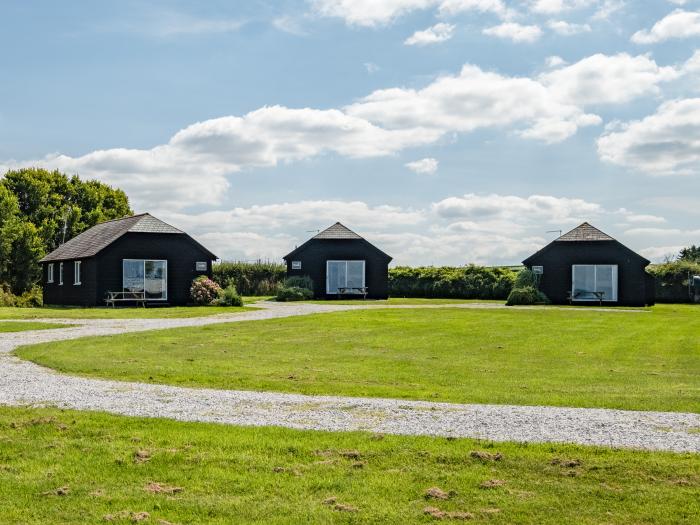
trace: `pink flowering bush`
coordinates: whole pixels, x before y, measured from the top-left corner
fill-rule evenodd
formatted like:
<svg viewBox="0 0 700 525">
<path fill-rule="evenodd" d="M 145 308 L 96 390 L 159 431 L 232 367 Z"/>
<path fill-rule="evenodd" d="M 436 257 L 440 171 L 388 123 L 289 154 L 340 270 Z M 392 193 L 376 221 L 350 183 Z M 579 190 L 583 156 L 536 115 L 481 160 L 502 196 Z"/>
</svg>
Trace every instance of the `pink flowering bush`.
<svg viewBox="0 0 700 525">
<path fill-rule="evenodd" d="M 200 276 L 193 280 L 190 290 L 190 294 L 193 301 L 196 305 L 209 305 L 219 298 L 222 292 L 222 290 L 220 286 L 206 276 Z"/>
</svg>

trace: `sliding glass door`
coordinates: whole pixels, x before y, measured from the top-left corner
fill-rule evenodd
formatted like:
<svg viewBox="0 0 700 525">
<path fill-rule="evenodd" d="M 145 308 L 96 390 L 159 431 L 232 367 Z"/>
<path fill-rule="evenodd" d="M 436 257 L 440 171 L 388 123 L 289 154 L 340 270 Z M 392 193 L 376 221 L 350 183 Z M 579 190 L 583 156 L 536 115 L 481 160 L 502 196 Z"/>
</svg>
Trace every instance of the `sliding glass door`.
<svg viewBox="0 0 700 525">
<path fill-rule="evenodd" d="M 339 294 L 339 288 L 363 288 L 365 285 L 365 260 L 354 261 L 327 261 L 327 269 L 326 278 L 327 288 L 326 292 L 329 294 Z"/>
<path fill-rule="evenodd" d="M 618 301 L 618 265 L 572 265 L 572 298 L 577 301 Z"/>
<path fill-rule="evenodd" d="M 148 260 L 126 259 L 123 262 L 123 292 L 145 292 L 145 298 L 151 300 L 167 300 L 167 261 L 163 260 Z"/>
</svg>

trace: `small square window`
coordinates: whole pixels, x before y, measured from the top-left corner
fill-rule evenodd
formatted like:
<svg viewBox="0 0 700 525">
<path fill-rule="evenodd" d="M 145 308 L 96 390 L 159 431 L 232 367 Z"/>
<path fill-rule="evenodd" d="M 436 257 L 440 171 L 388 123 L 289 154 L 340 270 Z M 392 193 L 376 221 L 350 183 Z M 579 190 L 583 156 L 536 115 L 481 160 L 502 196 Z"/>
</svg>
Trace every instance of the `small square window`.
<svg viewBox="0 0 700 525">
<path fill-rule="evenodd" d="M 291 268 L 294 270 L 300 270 L 302 267 L 302 262 L 300 261 L 292 261 Z"/>
</svg>

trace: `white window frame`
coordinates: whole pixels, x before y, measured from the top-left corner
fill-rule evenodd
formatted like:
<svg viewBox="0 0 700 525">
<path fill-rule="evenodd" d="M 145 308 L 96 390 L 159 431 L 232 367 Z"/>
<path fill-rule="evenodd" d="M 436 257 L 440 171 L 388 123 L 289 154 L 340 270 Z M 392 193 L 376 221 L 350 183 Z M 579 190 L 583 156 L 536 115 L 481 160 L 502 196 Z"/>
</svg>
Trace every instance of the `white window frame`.
<svg viewBox="0 0 700 525">
<path fill-rule="evenodd" d="M 302 261 L 298 260 L 293 260 L 291 263 L 291 269 L 294 270 L 301 270 L 302 268 Z"/>
<path fill-rule="evenodd" d="M 81 261 L 74 261 L 74 286 L 82 285 L 81 284 Z"/>
<path fill-rule="evenodd" d="M 331 292 L 329 288 L 329 267 L 330 263 L 345 263 L 345 283 L 347 286 L 347 274 L 348 276 L 347 266 L 349 262 L 362 262 L 362 287 L 364 288 L 366 285 L 366 260 L 326 260 L 326 294 L 337 295 L 338 293 L 337 291 Z"/>
<path fill-rule="evenodd" d="M 144 292 L 145 290 L 145 266 L 146 262 L 161 262 L 165 263 L 165 290 L 164 297 L 160 298 L 146 298 L 150 301 L 166 301 L 168 298 L 168 289 L 169 281 L 168 262 L 167 260 L 149 259 L 122 259 L 122 291 L 124 288 L 124 262 L 142 262 L 143 266 L 144 284 Z"/>
<path fill-rule="evenodd" d="M 61 262 L 59 264 L 59 286 L 62 286 L 63 284 L 63 277 L 64 271 L 63 273 L 64 264 L 65 263 Z"/>
<path fill-rule="evenodd" d="M 619 293 L 618 286 L 619 279 L 618 278 L 618 265 L 614 264 L 577 264 L 572 266 L 572 273 L 571 296 L 573 301 L 591 301 L 595 302 L 599 301 L 596 297 L 584 298 L 577 298 L 574 296 L 575 290 L 575 273 L 577 268 L 590 267 L 594 267 L 594 281 L 596 289 L 591 291 L 597 291 L 598 282 L 597 277 L 597 271 L 599 267 L 611 267 L 613 270 L 613 298 L 603 298 L 602 302 L 617 302 Z"/>
<path fill-rule="evenodd" d="M 47 266 L 47 283 L 53 283 L 54 281 L 54 263 L 49 263 Z"/>
</svg>

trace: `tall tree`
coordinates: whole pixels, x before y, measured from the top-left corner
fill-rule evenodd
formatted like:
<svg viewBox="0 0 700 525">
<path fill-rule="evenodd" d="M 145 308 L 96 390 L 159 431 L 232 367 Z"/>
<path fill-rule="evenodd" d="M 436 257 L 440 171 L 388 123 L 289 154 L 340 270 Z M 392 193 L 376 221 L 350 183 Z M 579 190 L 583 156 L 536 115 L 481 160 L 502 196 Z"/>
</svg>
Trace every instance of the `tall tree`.
<svg viewBox="0 0 700 525">
<path fill-rule="evenodd" d="M 98 223 L 132 214 L 126 194 L 122 191 L 96 181 L 83 181 L 77 176 L 70 177 L 57 171 L 48 171 L 38 167 L 8 171 L 0 180 L 0 283 L 7 283 L 15 294 L 22 293 L 38 282 L 41 272 L 38 262 L 41 257 L 76 235 Z"/>
<path fill-rule="evenodd" d="M 39 167 L 8 171 L 0 182 L 17 197 L 21 216 L 36 227 L 43 241 L 45 250 L 49 252 L 64 242 L 99 222 L 122 217 L 132 213 L 126 194 L 122 191 L 96 181 L 83 181 L 77 176 L 70 177 L 57 171 L 48 171 Z"/>
<path fill-rule="evenodd" d="M 684 248 L 680 251 L 678 259 L 683 261 L 696 262 L 700 263 L 700 246 L 690 245 L 692 246 Z"/>
</svg>

